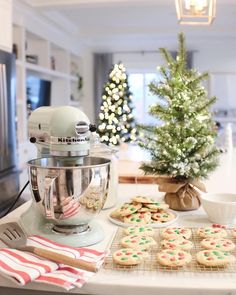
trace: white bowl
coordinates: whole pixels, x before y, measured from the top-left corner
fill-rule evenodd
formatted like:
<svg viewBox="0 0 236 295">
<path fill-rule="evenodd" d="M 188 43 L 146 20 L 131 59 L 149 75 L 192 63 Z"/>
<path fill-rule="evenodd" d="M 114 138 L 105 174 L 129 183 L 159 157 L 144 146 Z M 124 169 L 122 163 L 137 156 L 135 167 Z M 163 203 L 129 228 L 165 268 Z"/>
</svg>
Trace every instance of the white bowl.
<svg viewBox="0 0 236 295">
<path fill-rule="evenodd" d="M 202 205 L 207 214 L 210 221 L 215 223 L 224 224 L 232 224 L 236 222 L 236 194 L 228 193 L 208 193 L 200 195 Z"/>
</svg>

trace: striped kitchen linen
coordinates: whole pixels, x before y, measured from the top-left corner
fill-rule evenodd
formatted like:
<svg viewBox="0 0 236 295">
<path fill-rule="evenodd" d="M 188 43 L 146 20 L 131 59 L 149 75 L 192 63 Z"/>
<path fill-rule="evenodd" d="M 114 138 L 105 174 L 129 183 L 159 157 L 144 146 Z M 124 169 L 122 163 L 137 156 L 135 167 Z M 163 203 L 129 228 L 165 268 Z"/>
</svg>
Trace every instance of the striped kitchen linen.
<svg viewBox="0 0 236 295">
<path fill-rule="evenodd" d="M 2 248 L 0 251 L 0 273 L 5 276 L 12 279 L 15 282 L 21 285 L 25 285 L 31 281 L 60 286 L 67 290 L 69 290 L 75 287 L 82 287 L 94 273 L 88 271 L 58 263 L 42 258 L 31 253 L 8 248 Z M 98 268 L 101 266 L 104 260 L 106 253 L 87 248 L 78 248 L 62 245 L 41 236 L 34 235 L 27 238 L 27 245 L 45 249 L 74 258 L 78 258 L 87 262 L 96 263 Z"/>
</svg>

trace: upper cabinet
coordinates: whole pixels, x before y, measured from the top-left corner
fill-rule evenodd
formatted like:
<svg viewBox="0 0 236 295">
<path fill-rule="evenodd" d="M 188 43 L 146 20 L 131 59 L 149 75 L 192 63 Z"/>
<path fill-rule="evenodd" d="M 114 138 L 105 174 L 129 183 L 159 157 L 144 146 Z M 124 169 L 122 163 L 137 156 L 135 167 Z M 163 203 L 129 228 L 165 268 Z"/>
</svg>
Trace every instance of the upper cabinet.
<svg viewBox="0 0 236 295">
<path fill-rule="evenodd" d="M 0 49 L 10 52 L 12 51 L 12 0 L 1 0 L 0 3 Z"/>
</svg>

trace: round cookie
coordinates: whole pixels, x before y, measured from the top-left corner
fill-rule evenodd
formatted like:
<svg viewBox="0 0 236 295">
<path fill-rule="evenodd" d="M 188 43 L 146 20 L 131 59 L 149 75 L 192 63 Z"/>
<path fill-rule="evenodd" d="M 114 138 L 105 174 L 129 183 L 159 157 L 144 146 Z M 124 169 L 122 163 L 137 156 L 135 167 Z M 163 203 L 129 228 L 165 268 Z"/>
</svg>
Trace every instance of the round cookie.
<svg viewBox="0 0 236 295">
<path fill-rule="evenodd" d="M 215 267 L 220 266 L 224 266 L 234 261 L 234 256 L 232 256 L 229 252 L 217 250 L 205 250 L 198 252 L 196 255 L 196 259 L 199 264 L 206 266 L 210 266 Z"/>
<path fill-rule="evenodd" d="M 152 210 L 146 207 L 142 207 L 137 211 L 138 213 L 141 212 L 139 213 L 144 212 L 152 212 Z M 155 210 L 154 212 L 156 212 Z"/>
<path fill-rule="evenodd" d="M 158 253 L 157 254 L 157 260 L 160 264 L 164 266 L 175 267 L 183 266 L 187 264 L 191 261 L 192 257 L 190 254 L 182 250 L 178 249 L 165 249 Z"/>
<path fill-rule="evenodd" d="M 150 236 L 134 235 L 130 235 L 122 238 L 120 242 L 122 246 L 122 247 L 126 248 L 141 249 L 148 249 L 152 246 L 156 245 L 156 241 L 151 237 Z"/>
<path fill-rule="evenodd" d="M 130 203 L 126 203 L 122 205 L 120 209 L 117 210 L 117 214 L 118 214 L 123 217 L 127 216 L 134 213 L 139 210 L 142 206 L 142 204 L 135 203 L 137 204 Z"/>
<path fill-rule="evenodd" d="M 200 244 L 202 244 L 200 245 L 206 249 L 212 249 L 224 251 L 232 251 L 235 247 L 235 245 L 231 240 L 223 238 L 206 238 L 202 240 Z"/>
<path fill-rule="evenodd" d="M 140 213 L 135 213 L 124 217 L 124 222 L 127 223 L 139 225 L 144 224 L 148 224 L 151 220 L 151 213 L 149 212 L 142 212 Z"/>
<path fill-rule="evenodd" d="M 156 212 L 161 210 L 165 210 L 169 208 L 169 205 L 163 202 L 157 202 L 149 204 L 144 204 L 145 206 L 146 207 L 153 210 L 153 211 L 155 210 Z"/>
<path fill-rule="evenodd" d="M 227 236 L 227 233 L 225 229 L 221 228 L 206 227 L 204 228 L 200 228 L 197 230 L 197 234 L 199 237 L 206 238 L 210 237 L 215 238 L 222 238 Z"/>
<path fill-rule="evenodd" d="M 133 202 L 140 203 L 145 203 L 149 204 L 157 202 L 153 199 L 148 197 L 139 196 L 135 196 L 137 197 L 133 197 L 132 200 Z"/>
<path fill-rule="evenodd" d="M 148 236 L 152 236 L 154 235 L 154 231 L 153 228 L 149 227 L 142 226 L 140 227 L 130 226 L 132 227 L 129 227 L 125 229 L 124 228 L 124 233 L 127 235 L 139 235 Z"/>
<path fill-rule="evenodd" d="M 159 211 L 161 212 L 152 213 L 152 214 L 151 218 L 156 221 L 162 223 L 167 222 L 174 219 L 175 217 L 175 216 L 172 212 L 168 211 Z"/>
<path fill-rule="evenodd" d="M 191 236 L 191 230 L 187 228 L 179 228 L 176 227 L 172 228 L 167 228 L 161 231 L 161 237 L 164 239 L 178 238 L 182 238 L 189 239 Z"/>
<path fill-rule="evenodd" d="M 186 251 L 187 251 L 193 248 L 193 243 L 189 240 L 182 238 L 174 238 L 172 239 L 165 239 L 160 242 L 162 247 L 162 248 L 167 249 L 180 249 Z"/>
<path fill-rule="evenodd" d="M 131 249 L 127 249 L 127 248 L 125 249 L 120 249 L 114 252 L 113 255 L 113 260 L 116 264 L 130 266 L 139 264 L 143 261 L 144 257 L 143 252 L 139 251 L 141 250 Z"/>
</svg>

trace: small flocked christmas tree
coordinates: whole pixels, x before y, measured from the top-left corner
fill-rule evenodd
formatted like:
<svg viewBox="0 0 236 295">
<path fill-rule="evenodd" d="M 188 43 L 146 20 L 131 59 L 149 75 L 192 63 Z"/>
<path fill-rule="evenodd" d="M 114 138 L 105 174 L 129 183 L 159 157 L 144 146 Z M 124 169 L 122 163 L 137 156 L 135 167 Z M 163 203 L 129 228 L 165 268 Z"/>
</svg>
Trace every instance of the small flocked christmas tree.
<svg viewBox="0 0 236 295">
<path fill-rule="evenodd" d="M 141 126 L 144 136 L 140 146 L 149 151 L 151 156 L 151 161 L 147 163 L 143 163 L 141 167 L 145 174 L 162 175 L 162 177 L 158 178 L 159 190 L 166 192 L 165 199 L 172 209 L 183 210 L 189 210 L 196 209 L 200 204 L 196 187 L 203 190 L 204 186 L 198 180 L 207 177 L 209 173 L 215 169 L 218 163 L 217 159 L 218 151 L 213 143 L 216 135 L 214 125 L 209 108 L 216 101 L 215 97 L 208 98 L 207 93 L 201 82 L 207 78 L 207 73 L 200 74 L 196 69 L 186 69 L 186 55 L 184 35 L 180 32 L 179 37 L 179 50 L 175 60 L 165 48 L 159 49 L 168 65 L 159 67 L 162 78 L 158 83 L 153 82 L 149 86 L 151 93 L 158 96 L 160 102 L 150 107 L 150 114 L 163 122 L 158 126 Z"/>
<path fill-rule="evenodd" d="M 102 97 L 102 103 L 100 109 L 98 131 L 99 136 L 100 134 L 101 141 L 109 145 L 118 145 L 121 141 L 126 142 L 135 141 L 136 139 L 137 132 L 135 120 L 133 114 L 132 95 L 129 89 L 128 80 L 126 73 L 126 69 L 122 63 L 118 63 L 120 64 L 115 64 L 109 75 L 109 79 L 104 87 L 104 91 Z"/>
</svg>

